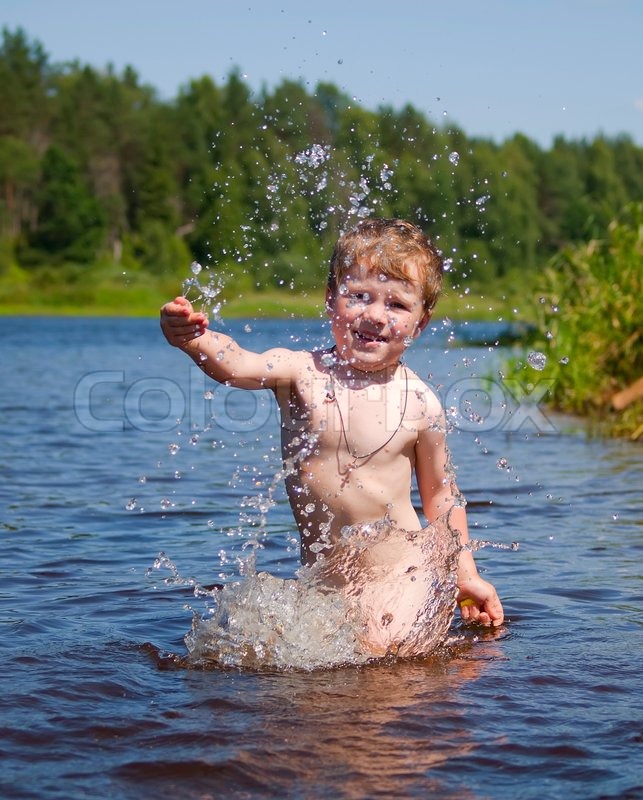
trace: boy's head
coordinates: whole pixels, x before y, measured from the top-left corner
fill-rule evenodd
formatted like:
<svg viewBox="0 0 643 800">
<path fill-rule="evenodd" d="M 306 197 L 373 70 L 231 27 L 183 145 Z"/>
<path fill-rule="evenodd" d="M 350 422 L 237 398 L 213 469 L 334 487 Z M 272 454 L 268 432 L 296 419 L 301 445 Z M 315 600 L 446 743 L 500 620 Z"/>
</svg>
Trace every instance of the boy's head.
<svg viewBox="0 0 643 800">
<path fill-rule="evenodd" d="M 419 228 L 411 223 L 400 219 L 371 218 L 360 222 L 340 237 L 332 254 L 328 282 L 328 295 L 334 298 L 342 280 L 353 267 L 359 265 L 388 278 L 418 283 L 425 311 L 430 315 L 437 301 L 442 284 L 443 260 L 436 248 Z"/>
</svg>

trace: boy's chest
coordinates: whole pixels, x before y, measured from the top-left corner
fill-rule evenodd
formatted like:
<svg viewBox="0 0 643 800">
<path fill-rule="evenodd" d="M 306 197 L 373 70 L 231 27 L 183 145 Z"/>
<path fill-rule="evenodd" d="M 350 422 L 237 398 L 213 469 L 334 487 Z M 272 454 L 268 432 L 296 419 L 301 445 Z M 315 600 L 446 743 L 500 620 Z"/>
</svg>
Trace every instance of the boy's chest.
<svg viewBox="0 0 643 800">
<path fill-rule="evenodd" d="M 346 449 L 353 455 L 361 456 L 384 447 L 394 440 L 403 447 L 415 440 L 417 428 L 412 421 L 418 415 L 417 399 L 412 391 L 400 381 L 383 384 L 371 383 L 362 385 L 346 386 L 326 374 L 316 374 L 292 388 L 288 397 L 282 396 L 280 402 L 283 432 L 313 434 L 320 446 Z"/>
</svg>

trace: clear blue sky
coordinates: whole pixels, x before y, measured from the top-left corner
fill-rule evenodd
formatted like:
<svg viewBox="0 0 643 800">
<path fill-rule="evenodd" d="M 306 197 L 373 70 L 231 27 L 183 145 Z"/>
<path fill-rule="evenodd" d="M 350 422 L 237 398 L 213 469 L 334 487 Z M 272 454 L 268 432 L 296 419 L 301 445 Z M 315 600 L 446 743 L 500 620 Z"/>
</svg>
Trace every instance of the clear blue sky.
<svg viewBox="0 0 643 800">
<path fill-rule="evenodd" d="M 302 78 L 311 92 L 318 80 L 333 82 L 368 109 L 387 103 L 397 108 L 409 102 L 439 124 L 453 122 L 470 135 L 488 136 L 500 141 L 519 130 L 547 148 L 556 133 L 571 138 L 626 133 L 643 146 L 643 0 L 316 0 L 182 0 L 0 0 L 0 26 L 24 28 L 30 39 L 40 41 L 53 62 L 77 59 L 101 69 L 111 62 L 119 72 L 128 64 L 134 66 L 142 81 L 155 87 L 162 98 L 174 98 L 180 86 L 207 73 L 221 83 L 233 66 L 239 67 L 251 87 L 273 86 L 284 78 Z"/>
</svg>

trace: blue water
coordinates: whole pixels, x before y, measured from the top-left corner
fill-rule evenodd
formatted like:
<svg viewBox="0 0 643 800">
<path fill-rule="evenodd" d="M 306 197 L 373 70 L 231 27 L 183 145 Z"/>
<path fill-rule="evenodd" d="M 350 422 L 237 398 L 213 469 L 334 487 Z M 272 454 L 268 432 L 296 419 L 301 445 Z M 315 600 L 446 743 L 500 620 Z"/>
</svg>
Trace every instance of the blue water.
<svg viewBox="0 0 643 800">
<path fill-rule="evenodd" d="M 409 351 L 409 364 L 438 387 L 448 406 L 459 406 L 450 440 L 462 490 L 468 499 L 472 535 L 504 545 L 519 541 L 518 551 L 486 547 L 476 555 L 480 570 L 495 583 L 505 603 L 507 625 L 494 633 L 453 623 L 451 646 L 423 660 L 311 671 L 184 670 L 174 656 L 185 655 L 183 638 L 204 601 L 153 563 L 163 551 L 183 576 L 205 584 L 233 579 L 243 545 L 258 524 L 256 512 L 241 504 L 266 488 L 279 465 L 277 422 L 269 397 L 208 387 L 183 355 L 165 345 L 154 320 L 0 318 L 3 376 L 0 386 L 1 466 L 0 603 L 0 795 L 9 798 L 369 798 L 373 797 L 504 798 L 643 798 L 641 658 L 642 448 L 634 442 L 589 440 L 577 423 L 537 408 L 518 408 L 499 378 L 476 394 L 482 378 L 498 375 L 497 348 L 455 343 L 492 339 L 495 331 L 472 324 L 458 333 L 438 323 Z M 260 569 L 292 577 L 297 555 L 287 503 L 278 489 L 259 553 Z M 261 347 L 325 335 L 320 323 L 230 322 L 230 329 L 250 346 Z M 525 393 L 538 397 L 538 373 L 531 371 Z"/>
</svg>

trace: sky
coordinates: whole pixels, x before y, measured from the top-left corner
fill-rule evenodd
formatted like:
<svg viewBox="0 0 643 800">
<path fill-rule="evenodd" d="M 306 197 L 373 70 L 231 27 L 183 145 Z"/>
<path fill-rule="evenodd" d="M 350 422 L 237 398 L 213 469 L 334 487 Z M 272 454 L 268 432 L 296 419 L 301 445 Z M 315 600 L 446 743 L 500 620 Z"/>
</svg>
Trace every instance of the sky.
<svg viewBox="0 0 643 800">
<path fill-rule="evenodd" d="M 625 134 L 643 146 L 643 0 L 397 0 L 157 0 L 0 0 L 0 25 L 12 31 L 21 26 L 31 41 L 40 41 L 52 62 L 77 60 L 103 70 L 110 62 L 120 74 L 127 64 L 135 68 L 141 82 L 155 87 L 162 99 L 171 99 L 192 79 L 208 75 L 221 84 L 232 69 L 238 67 L 251 89 L 272 88 L 285 79 L 302 80 L 311 94 L 319 81 L 334 83 L 360 105 L 376 111 L 382 104 L 400 109 L 408 102 L 439 126 L 457 125 L 469 136 L 487 137 L 499 142 L 520 131 L 546 149 L 556 135 L 576 139 Z"/>
</svg>

